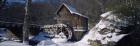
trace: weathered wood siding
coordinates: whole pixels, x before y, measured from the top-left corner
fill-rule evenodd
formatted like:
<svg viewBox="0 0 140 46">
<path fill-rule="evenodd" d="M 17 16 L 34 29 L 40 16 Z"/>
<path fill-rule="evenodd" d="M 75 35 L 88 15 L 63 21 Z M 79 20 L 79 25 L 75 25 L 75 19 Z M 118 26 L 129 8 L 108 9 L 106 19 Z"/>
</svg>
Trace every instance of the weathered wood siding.
<svg viewBox="0 0 140 46">
<path fill-rule="evenodd" d="M 76 40 L 80 40 L 85 33 L 88 29 L 88 19 L 82 16 L 75 14 L 71 14 L 69 10 L 64 6 L 62 6 L 58 12 L 57 14 L 59 15 L 58 18 L 58 23 L 63 23 L 68 25 L 72 27 L 73 27 L 74 31 L 74 35 L 76 36 L 74 36 Z M 78 31 L 81 30 L 83 31 Z"/>
<path fill-rule="evenodd" d="M 67 24 L 75 28 L 79 28 L 84 30 L 87 31 L 88 23 L 87 24 L 88 20 L 87 22 L 88 19 L 84 17 L 80 16 L 76 14 L 71 14 L 70 12 L 66 7 L 62 6 L 62 7 L 58 14 L 59 16 L 59 18 L 58 23 L 62 23 Z"/>
</svg>

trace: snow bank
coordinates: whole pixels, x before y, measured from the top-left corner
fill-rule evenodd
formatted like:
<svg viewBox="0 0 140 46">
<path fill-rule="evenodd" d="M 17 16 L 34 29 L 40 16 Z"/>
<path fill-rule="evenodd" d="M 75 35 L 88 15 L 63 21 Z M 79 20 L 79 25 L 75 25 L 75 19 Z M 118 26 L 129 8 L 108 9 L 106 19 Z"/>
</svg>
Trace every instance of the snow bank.
<svg viewBox="0 0 140 46">
<path fill-rule="evenodd" d="M 28 46 L 30 45 L 26 45 L 22 43 L 11 41 L 4 41 L 6 42 L 2 42 L 1 41 L 0 46 Z"/>
<path fill-rule="evenodd" d="M 58 43 L 63 43 L 67 41 L 68 40 L 64 33 L 62 32 L 61 32 L 57 35 L 54 36 L 56 37 L 52 39 L 53 42 Z"/>
<path fill-rule="evenodd" d="M 9 37 L 7 34 L 9 30 L 5 28 L 0 28 L 0 41 L 5 41 L 11 39 L 7 37 Z"/>
<path fill-rule="evenodd" d="M 38 46 L 47 46 L 55 44 L 51 39 L 47 39 L 42 41 L 38 44 L 36 45 Z"/>
<path fill-rule="evenodd" d="M 84 43 L 75 43 L 71 42 L 59 43 L 49 44 L 45 44 L 48 42 L 45 41 L 43 42 L 41 43 L 43 44 L 39 44 L 36 46 L 91 46 L 89 45 L 88 45 Z"/>
</svg>

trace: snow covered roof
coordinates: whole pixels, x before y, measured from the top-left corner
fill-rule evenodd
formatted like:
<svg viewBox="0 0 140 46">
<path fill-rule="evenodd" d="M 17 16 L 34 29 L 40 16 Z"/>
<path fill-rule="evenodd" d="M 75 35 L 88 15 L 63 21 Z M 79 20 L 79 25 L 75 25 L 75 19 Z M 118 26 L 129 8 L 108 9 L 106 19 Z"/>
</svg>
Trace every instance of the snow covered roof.
<svg viewBox="0 0 140 46">
<path fill-rule="evenodd" d="M 60 10 L 62 6 L 64 6 L 69 10 L 71 14 L 76 14 L 83 17 L 88 18 L 88 17 L 79 13 L 76 9 L 71 6 L 64 3 L 62 3 L 62 4 L 59 8 L 57 12 L 56 10 L 56 13 Z"/>
</svg>

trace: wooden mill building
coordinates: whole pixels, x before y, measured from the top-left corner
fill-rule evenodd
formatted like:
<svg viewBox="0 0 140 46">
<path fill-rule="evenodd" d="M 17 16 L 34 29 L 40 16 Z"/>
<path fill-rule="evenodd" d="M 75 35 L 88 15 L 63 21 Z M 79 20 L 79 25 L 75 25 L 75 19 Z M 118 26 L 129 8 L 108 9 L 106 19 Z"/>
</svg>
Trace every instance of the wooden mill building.
<svg viewBox="0 0 140 46">
<path fill-rule="evenodd" d="M 58 23 L 62 23 L 68 25 L 72 27 L 74 31 L 74 37 L 76 40 L 80 40 L 85 33 L 86 32 L 88 31 L 88 17 L 77 12 L 76 9 L 71 6 L 64 3 L 61 5 L 60 5 L 59 9 L 56 11 L 57 17 L 56 16 L 57 22 Z"/>
</svg>

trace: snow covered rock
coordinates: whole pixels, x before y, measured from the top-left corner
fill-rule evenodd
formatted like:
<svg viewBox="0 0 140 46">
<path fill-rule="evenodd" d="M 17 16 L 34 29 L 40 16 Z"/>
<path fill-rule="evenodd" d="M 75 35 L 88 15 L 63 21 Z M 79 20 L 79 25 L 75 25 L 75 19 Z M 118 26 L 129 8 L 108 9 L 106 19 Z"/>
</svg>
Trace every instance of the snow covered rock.
<svg viewBox="0 0 140 46">
<path fill-rule="evenodd" d="M 58 43 L 63 43 L 67 41 L 68 40 L 64 33 L 62 32 L 61 31 L 58 35 L 54 35 L 56 36 L 52 39 L 53 42 Z"/>
<path fill-rule="evenodd" d="M 7 36 L 6 33 L 7 33 L 5 28 L 0 28 L 0 41 L 7 40 L 9 39 L 6 37 Z"/>
<path fill-rule="evenodd" d="M 124 21 L 124 20 L 118 18 L 117 16 L 118 15 L 111 12 L 113 11 L 108 11 L 110 12 L 107 12 L 101 15 L 101 19 L 97 25 L 96 23 L 96 26 L 91 29 L 88 34 L 86 34 L 82 40 L 78 42 L 89 44 L 91 43 L 89 42 L 90 40 L 94 42 L 97 41 L 99 42 L 97 43 L 104 45 L 105 44 L 109 44 L 111 42 L 115 42 L 116 43 L 117 42 L 125 36 L 128 34 L 119 34 L 119 32 L 124 31 L 119 28 L 123 27 L 127 27 L 129 24 L 129 22 L 128 21 Z"/>
<path fill-rule="evenodd" d="M 13 40 L 17 39 L 15 35 L 9 30 L 6 28 L 0 28 L 0 41 Z"/>
</svg>

